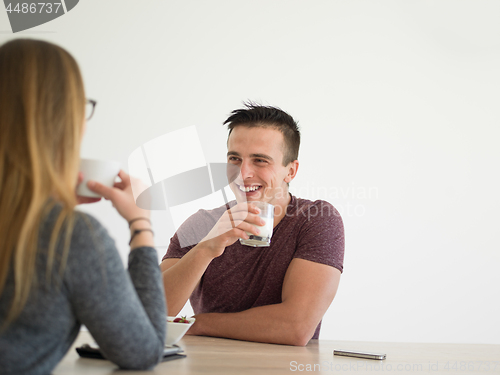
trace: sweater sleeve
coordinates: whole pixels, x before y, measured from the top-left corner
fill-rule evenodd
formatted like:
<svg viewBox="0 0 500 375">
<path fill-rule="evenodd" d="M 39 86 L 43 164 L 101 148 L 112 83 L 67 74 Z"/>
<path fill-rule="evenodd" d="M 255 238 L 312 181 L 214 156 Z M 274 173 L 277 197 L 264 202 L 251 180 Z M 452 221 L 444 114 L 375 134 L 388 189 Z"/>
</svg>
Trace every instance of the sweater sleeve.
<svg viewBox="0 0 500 375">
<path fill-rule="evenodd" d="M 162 356 L 166 331 L 166 307 L 161 274 L 158 264 L 156 250 L 151 247 L 136 248 L 130 253 L 128 261 L 128 273 L 124 268 L 114 242 L 101 224 L 91 216 L 83 215 L 82 219 L 77 221 L 73 233 L 71 247 L 65 274 L 65 286 L 77 319 L 86 326 L 100 347 L 105 357 L 123 368 L 132 369 L 147 369 L 158 363 Z"/>
</svg>

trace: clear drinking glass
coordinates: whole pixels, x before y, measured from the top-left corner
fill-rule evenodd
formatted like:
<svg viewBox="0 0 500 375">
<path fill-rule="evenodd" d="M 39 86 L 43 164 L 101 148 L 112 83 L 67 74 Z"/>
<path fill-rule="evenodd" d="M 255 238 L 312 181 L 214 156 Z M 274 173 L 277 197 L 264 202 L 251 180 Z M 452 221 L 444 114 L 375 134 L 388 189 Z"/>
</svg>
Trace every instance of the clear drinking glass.
<svg viewBox="0 0 500 375">
<path fill-rule="evenodd" d="M 240 243 L 244 245 L 255 247 L 266 247 L 270 246 L 271 238 L 273 230 L 274 220 L 274 206 L 268 203 L 259 201 L 249 202 L 259 208 L 260 212 L 259 216 L 265 221 L 265 226 L 256 226 L 260 231 L 259 235 L 255 235 L 251 233 L 247 232 L 250 238 L 248 239 L 239 239 Z"/>
</svg>

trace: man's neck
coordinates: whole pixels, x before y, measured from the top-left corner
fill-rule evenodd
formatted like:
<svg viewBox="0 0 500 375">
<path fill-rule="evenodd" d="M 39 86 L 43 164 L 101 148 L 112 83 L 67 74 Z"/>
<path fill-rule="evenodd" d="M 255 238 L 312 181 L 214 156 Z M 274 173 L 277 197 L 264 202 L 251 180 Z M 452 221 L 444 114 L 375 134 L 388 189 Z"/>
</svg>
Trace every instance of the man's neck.
<svg viewBox="0 0 500 375">
<path fill-rule="evenodd" d="M 284 218 L 286 214 L 287 208 L 291 200 L 291 196 L 289 192 L 287 190 L 287 193 L 285 197 L 279 201 L 274 202 L 275 210 L 274 223 L 274 227 Z"/>
</svg>

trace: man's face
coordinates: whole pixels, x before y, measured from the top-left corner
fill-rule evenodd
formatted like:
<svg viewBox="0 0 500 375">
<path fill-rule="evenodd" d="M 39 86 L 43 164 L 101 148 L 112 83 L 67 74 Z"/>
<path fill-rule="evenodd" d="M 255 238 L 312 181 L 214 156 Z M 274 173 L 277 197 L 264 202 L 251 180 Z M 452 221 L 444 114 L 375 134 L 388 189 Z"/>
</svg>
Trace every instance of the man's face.
<svg viewBox="0 0 500 375">
<path fill-rule="evenodd" d="M 228 152 L 227 157 L 228 163 L 235 165 L 240 169 L 240 174 L 230 185 L 232 190 L 236 197 L 238 202 L 247 201 L 262 201 L 277 204 L 284 200 L 288 200 L 288 184 L 295 176 L 298 162 L 291 163 L 287 166 L 283 166 L 283 152 L 284 140 L 281 132 L 272 128 L 236 126 L 232 131 L 228 140 Z"/>
</svg>

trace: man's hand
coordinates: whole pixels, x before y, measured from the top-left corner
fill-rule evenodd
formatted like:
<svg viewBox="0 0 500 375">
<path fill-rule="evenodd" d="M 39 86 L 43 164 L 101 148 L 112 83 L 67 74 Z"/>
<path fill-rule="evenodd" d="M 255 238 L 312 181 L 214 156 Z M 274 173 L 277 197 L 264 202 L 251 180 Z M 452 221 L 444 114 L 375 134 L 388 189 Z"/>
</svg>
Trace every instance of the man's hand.
<svg viewBox="0 0 500 375">
<path fill-rule="evenodd" d="M 258 230 L 254 225 L 263 226 L 264 222 L 258 215 L 259 209 L 250 203 L 240 203 L 225 212 L 203 240 L 180 259 L 174 258 L 165 259 L 160 265 L 163 276 L 164 286 L 169 315 L 177 315 L 185 304 L 203 275 L 206 269 L 213 259 L 223 254 L 226 247 L 234 243 L 239 238 L 249 239 L 247 232 L 258 235 Z"/>
<path fill-rule="evenodd" d="M 246 203 L 240 203 L 234 206 L 225 212 L 204 239 L 200 242 L 209 252 L 213 259 L 223 254 L 225 248 L 231 245 L 240 238 L 247 239 L 249 238 L 248 232 L 258 236 L 259 231 L 254 225 L 261 226 L 266 224 L 258 215 L 260 210 L 250 202 Z"/>
</svg>

